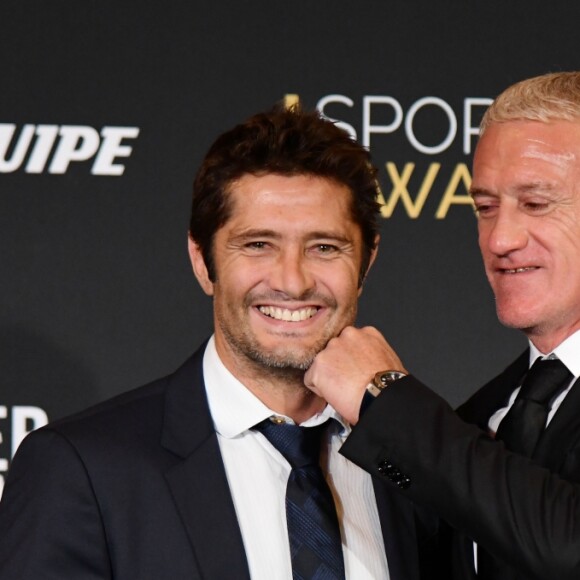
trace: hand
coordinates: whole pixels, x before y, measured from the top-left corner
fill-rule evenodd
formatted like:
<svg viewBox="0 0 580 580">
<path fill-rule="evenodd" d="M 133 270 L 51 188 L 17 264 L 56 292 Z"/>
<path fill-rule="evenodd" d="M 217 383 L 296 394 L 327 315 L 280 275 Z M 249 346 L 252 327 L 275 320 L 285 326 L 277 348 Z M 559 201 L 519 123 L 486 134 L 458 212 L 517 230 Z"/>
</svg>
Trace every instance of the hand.
<svg viewBox="0 0 580 580">
<path fill-rule="evenodd" d="M 406 372 L 399 358 L 378 330 L 372 327 L 357 328 L 350 326 L 342 330 L 339 336 L 331 339 L 324 350 L 316 356 L 313 363 L 304 376 L 305 386 L 329 403 L 352 425 L 357 424 L 361 402 L 367 386 L 377 372 L 385 370 L 398 370 Z"/>
</svg>

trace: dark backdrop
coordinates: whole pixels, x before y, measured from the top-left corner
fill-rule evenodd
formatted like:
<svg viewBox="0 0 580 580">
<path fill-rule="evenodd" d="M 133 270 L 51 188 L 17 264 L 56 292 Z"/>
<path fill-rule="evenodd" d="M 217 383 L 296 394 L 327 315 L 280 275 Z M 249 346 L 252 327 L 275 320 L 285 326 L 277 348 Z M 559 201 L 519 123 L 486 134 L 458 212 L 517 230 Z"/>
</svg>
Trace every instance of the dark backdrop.
<svg viewBox="0 0 580 580">
<path fill-rule="evenodd" d="M 197 287 L 187 259 L 186 238 L 192 177 L 206 149 L 220 132 L 288 95 L 298 95 L 306 107 L 319 107 L 330 117 L 347 124 L 370 148 L 378 168 L 385 202 L 380 255 L 365 287 L 360 310 L 360 323 L 377 325 L 395 345 L 409 369 L 456 405 L 515 356 L 526 344 L 519 334 L 499 327 L 478 254 L 475 219 L 466 197 L 476 124 L 488 100 L 514 81 L 545 72 L 578 68 L 580 6 L 571 2 L 538 2 L 529 0 L 452 2 L 382 1 L 206 1 L 4 0 L 0 6 L 0 487 L 17 441 L 27 430 L 174 370 L 211 330 L 211 304 Z"/>
</svg>

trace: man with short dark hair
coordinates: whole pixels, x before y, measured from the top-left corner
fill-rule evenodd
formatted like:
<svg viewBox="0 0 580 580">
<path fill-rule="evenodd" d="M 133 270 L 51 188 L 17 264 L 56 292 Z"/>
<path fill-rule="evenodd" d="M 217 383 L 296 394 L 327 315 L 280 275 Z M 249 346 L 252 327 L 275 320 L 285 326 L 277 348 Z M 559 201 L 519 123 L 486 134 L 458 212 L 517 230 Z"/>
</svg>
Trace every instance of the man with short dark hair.
<svg viewBox="0 0 580 580">
<path fill-rule="evenodd" d="M 449 406 L 412 376 L 376 328 L 347 328 L 316 357 L 305 382 L 356 426 L 343 449 L 344 454 L 418 503 L 434 510 L 466 535 L 455 534 L 455 579 L 480 578 L 485 580 L 576 579 L 580 577 L 580 386 L 577 379 L 580 375 L 580 72 L 547 74 L 511 86 L 494 101 L 483 119 L 480 139 L 475 152 L 471 190 L 478 218 L 479 242 L 487 275 L 494 293 L 498 316 L 503 324 L 525 332 L 530 348 L 454 413 Z"/>
<path fill-rule="evenodd" d="M 438 577 L 437 520 L 398 498 L 337 452 L 351 428 L 334 409 L 304 386 L 304 373 L 329 340 L 354 323 L 362 282 L 376 254 L 378 238 L 375 172 L 367 151 L 331 122 L 314 113 L 279 108 L 255 116 L 221 136 L 209 150 L 195 179 L 189 248 L 194 273 L 204 291 L 213 299 L 214 335 L 174 374 L 32 433 L 19 448 L 9 474 L 0 509 L 0 578 L 7 580 L 49 578 L 138 580 L 278 578 L 419 580 Z"/>
</svg>

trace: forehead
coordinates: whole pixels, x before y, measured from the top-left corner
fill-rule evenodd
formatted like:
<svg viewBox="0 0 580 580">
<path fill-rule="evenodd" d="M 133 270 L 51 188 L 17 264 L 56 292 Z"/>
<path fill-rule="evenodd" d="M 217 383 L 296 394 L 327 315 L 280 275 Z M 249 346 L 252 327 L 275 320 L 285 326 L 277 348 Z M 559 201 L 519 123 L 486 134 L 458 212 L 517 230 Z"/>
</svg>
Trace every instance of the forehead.
<svg viewBox="0 0 580 580">
<path fill-rule="evenodd" d="M 505 179 L 540 180 L 560 180 L 569 178 L 572 173 L 577 173 L 580 168 L 580 122 L 562 121 L 555 121 L 547 123 L 534 121 L 512 121 L 492 124 L 480 139 L 475 152 L 473 171 L 473 187 L 480 188 L 482 182 Z"/>
<path fill-rule="evenodd" d="M 266 219 L 297 224 L 307 221 L 352 223 L 351 207 L 352 197 L 349 188 L 329 178 L 307 175 L 299 175 L 287 176 L 275 174 L 256 175 L 246 174 L 231 184 L 229 191 L 229 202 L 232 210 L 228 222 L 251 221 Z"/>
</svg>

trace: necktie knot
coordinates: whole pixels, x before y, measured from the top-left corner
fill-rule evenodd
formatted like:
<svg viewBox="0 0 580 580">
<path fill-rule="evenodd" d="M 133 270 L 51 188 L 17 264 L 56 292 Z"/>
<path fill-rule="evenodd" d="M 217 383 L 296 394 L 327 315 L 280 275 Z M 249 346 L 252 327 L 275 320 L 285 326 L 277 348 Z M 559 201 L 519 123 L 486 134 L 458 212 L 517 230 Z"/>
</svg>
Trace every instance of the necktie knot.
<svg viewBox="0 0 580 580">
<path fill-rule="evenodd" d="M 551 401 L 572 379 L 572 375 L 565 365 L 558 359 L 537 359 L 534 363 L 525 377 L 521 388 L 517 398 L 535 401 L 539 404 L 547 407 Z"/>
<path fill-rule="evenodd" d="M 301 468 L 310 465 L 318 465 L 319 461 L 321 441 L 323 433 L 328 426 L 328 422 L 312 427 L 302 427 L 297 425 L 286 423 L 275 423 L 268 418 L 255 426 L 255 429 L 262 433 L 268 440 L 285 458 L 293 468 Z"/>
<path fill-rule="evenodd" d="M 516 400 L 500 424 L 496 434 L 496 439 L 503 440 L 509 449 L 528 457 L 532 457 L 546 425 L 550 404 L 558 392 L 562 391 L 572 378 L 572 375 L 559 359 L 537 359 L 528 372 L 524 379 Z"/>
</svg>

